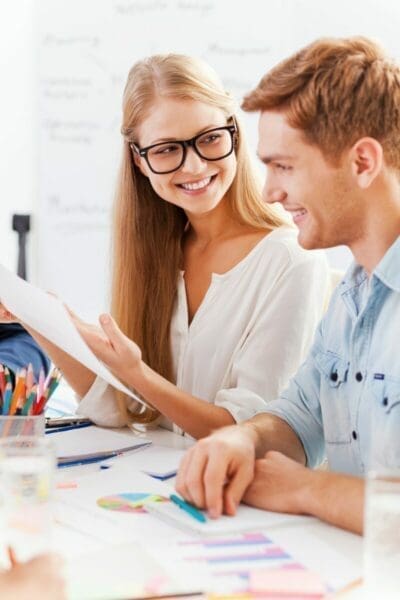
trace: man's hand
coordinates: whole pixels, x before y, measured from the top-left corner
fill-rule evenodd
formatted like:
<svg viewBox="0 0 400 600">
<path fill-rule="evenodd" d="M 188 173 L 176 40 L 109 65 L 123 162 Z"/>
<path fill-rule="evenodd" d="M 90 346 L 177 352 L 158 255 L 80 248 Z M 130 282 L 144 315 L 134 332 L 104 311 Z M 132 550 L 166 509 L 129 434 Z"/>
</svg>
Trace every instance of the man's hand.
<svg viewBox="0 0 400 600">
<path fill-rule="evenodd" d="M 234 516 L 237 507 L 247 487 L 253 479 L 255 459 L 255 442 L 250 429 L 246 427 L 232 426 L 221 429 L 210 436 L 202 439 L 192 448 L 185 455 L 181 462 L 176 483 L 176 490 L 187 500 L 200 508 L 207 509 L 211 518 L 217 518 L 223 513 Z"/>
<path fill-rule="evenodd" d="M 272 511 L 298 514 L 307 513 L 307 499 L 313 480 L 314 472 L 295 461 L 276 451 L 268 451 L 264 458 L 257 460 L 255 464 L 254 478 L 247 489 L 243 499 L 244 503 L 259 508 Z"/>
</svg>

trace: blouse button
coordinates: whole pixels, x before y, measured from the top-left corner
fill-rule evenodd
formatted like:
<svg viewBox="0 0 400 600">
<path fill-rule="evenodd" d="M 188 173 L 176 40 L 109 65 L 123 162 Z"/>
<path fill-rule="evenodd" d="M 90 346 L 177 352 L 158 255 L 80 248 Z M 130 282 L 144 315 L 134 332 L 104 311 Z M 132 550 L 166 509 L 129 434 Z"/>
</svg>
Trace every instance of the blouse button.
<svg viewBox="0 0 400 600">
<path fill-rule="evenodd" d="M 330 379 L 334 382 L 336 382 L 338 379 L 338 373 L 336 372 L 332 372 L 330 375 Z"/>
<path fill-rule="evenodd" d="M 388 397 L 384 397 L 382 402 L 383 406 L 387 406 L 388 404 Z"/>
<path fill-rule="evenodd" d="M 357 440 L 357 433 L 354 429 L 352 432 L 352 436 L 354 440 Z"/>
<path fill-rule="evenodd" d="M 363 376 L 361 372 L 357 372 L 355 376 L 355 379 L 359 382 L 361 382 L 363 378 Z"/>
</svg>

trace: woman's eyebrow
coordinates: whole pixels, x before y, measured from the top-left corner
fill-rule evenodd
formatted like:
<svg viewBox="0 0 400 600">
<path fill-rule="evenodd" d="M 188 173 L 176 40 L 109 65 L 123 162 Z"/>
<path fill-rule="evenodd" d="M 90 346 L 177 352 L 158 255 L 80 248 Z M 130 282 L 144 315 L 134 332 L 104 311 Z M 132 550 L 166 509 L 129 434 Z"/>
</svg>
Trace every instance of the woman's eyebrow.
<svg viewBox="0 0 400 600">
<path fill-rule="evenodd" d="M 223 127 L 227 124 L 210 124 L 199 130 L 192 136 L 189 138 L 184 138 L 187 139 L 191 139 L 211 129 L 220 128 L 218 127 Z M 169 142 L 180 141 L 185 141 L 181 138 L 173 137 L 161 137 L 147 145 L 144 147 L 151 145 L 159 143 Z"/>
</svg>

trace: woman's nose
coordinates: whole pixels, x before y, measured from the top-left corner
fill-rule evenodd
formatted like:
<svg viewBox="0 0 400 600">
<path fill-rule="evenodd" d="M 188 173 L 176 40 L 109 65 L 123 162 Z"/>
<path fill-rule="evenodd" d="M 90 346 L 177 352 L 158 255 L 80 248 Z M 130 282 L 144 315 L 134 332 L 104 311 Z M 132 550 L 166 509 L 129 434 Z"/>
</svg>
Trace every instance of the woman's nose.
<svg viewBox="0 0 400 600">
<path fill-rule="evenodd" d="M 207 161 L 199 156 L 192 147 L 188 147 L 187 150 L 185 160 L 180 170 L 185 173 L 191 173 L 195 174 L 203 171 L 206 165 Z"/>
</svg>

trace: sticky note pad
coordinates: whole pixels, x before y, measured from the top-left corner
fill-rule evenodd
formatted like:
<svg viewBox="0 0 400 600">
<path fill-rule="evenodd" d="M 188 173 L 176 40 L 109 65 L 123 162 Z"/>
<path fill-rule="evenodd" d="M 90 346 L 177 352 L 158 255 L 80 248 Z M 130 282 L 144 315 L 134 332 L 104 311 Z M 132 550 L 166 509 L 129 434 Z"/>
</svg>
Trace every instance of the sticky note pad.
<svg viewBox="0 0 400 600">
<path fill-rule="evenodd" d="M 326 587 L 318 575 L 308 570 L 298 569 L 278 568 L 280 569 L 269 569 L 255 570 L 250 573 L 250 578 L 249 587 L 252 592 L 260 592 L 278 595 L 285 599 L 285 596 L 305 598 L 320 598 L 324 596 L 326 592 Z"/>
</svg>

